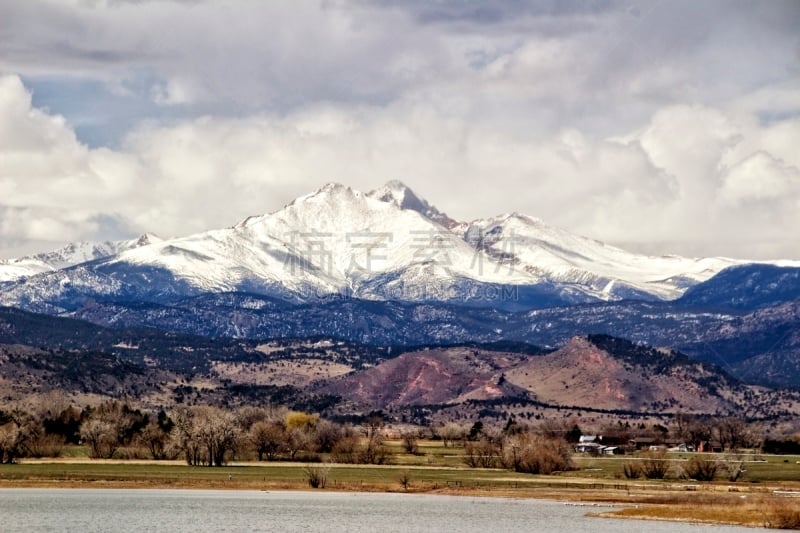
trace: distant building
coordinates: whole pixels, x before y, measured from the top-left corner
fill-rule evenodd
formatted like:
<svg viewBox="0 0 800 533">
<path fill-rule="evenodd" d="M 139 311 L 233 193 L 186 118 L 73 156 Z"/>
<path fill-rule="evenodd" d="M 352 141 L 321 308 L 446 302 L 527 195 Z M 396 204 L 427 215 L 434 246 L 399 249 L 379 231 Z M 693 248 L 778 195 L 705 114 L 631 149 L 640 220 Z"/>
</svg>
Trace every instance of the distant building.
<svg viewBox="0 0 800 533">
<path fill-rule="evenodd" d="M 605 447 L 599 443 L 593 442 L 580 442 L 574 446 L 575 451 L 579 453 L 587 453 L 595 455 L 599 455 Z"/>
<path fill-rule="evenodd" d="M 608 447 L 604 447 L 601 453 L 604 455 L 621 455 L 625 453 L 624 448 L 623 448 L 619 446 L 606 446 Z"/>
</svg>

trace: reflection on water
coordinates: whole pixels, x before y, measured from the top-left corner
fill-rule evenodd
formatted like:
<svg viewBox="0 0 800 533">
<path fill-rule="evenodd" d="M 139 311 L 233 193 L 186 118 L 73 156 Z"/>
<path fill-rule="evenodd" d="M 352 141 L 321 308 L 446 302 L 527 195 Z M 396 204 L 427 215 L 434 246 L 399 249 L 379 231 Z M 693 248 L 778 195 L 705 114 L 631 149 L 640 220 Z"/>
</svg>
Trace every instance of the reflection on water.
<svg viewBox="0 0 800 533">
<path fill-rule="evenodd" d="M 707 531 L 752 533 L 753 529 L 719 526 L 703 526 L 664 522 L 648 522 L 586 517 L 587 512 L 606 510 L 610 507 L 577 506 L 560 502 L 520 499 L 481 498 L 458 496 L 354 493 L 179 490 L 72 489 L 0 489 L 0 532 L 58 531 L 81 532 L 117 531 L 276 531 L 329 532 L 333 531 L 378 533 L 391 532 L 467 532 L 486 533 L 563 531 L 601 533 L 647 531 L 651 533 L 674 533 Z"/>
</svg>

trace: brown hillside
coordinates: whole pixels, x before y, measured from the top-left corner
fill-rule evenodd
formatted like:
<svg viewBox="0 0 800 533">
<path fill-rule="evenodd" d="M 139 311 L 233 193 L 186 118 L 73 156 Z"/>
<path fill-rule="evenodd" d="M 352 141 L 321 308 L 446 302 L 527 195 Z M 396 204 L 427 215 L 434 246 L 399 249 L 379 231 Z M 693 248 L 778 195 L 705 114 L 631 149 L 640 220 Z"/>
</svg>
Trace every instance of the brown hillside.
<svg viewBox="0 0 800 533">
<path fill-rule="evenodd" d="M 461 347 L 456 348 L 434 349 L 404 354 L 367 370 L 347 376 L 326 386 L 322 391 L 342 396 L 346 399 L 370 405 L 377 408 L 383 408 L 388 406 L 456 403 L 471 399 L 492 399 L 512 394 L 508 384 L 499 384 L 504 371 L 524 361 L 527 355 L 487 351 Z"/>
<path fill-rule="evenodd" d="M 693 361 L 679 354 L 652 349 L 609 337 L 576 337 L 561 349 L 544 356 L 530 356 L 464 348 L 433 349 L 404 354 L 367 370 L 347 375 L 324 386 L 321 391 L 337 395 L 349 401 L 378 408 L 412 405 L 458 404 L 468 400 L 487 400 L 506 399 L 512 403 L 527 398 L 553 406 L 657 413 L 686 412 L 732 414 L 742 411 L 742 406 L 751 404 L 756 412 L 764 408 L 755 406 L 760 395 L 732 380 L 713 366 Z"/>
<path fill-rule="evenodd" d="M 678 364 L 657 373 L 643 361 L 641 365 L 611 354 L 599 348 L 585 337 L 576 337 L 560 350 L 547 355 L 530 359 L 505 373 L 508 382 L 531 392 L 540 401 L 557 405 L 654 412 L 679 410 L 705 412 L 726 411 L 733 406 L 728 399 L 733 391 L 718 386 L 708 387 L 709 382 L 728 384 L 725 380 L 719 380 L 710 368 L 694 363 Z"/>
</svg>

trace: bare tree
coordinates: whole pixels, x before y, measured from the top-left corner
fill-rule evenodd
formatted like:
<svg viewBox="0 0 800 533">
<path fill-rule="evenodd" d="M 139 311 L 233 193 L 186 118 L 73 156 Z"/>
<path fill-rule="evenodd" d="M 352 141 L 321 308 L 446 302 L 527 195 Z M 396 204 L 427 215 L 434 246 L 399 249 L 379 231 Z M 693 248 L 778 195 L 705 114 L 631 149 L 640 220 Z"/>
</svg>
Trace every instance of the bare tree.
<svg viewBox="0 0 800 533">
<path fill-rule="evenodd" d="M 545 419 L 535 430 L 535 432 L 549 439 L 564 439 L 570 430 L 569 421 L 562 419 Z"/>
<path fill-rule="evenodd" d="M 288 452 L 290 460 L 295 460 L 297 454 L 301 451 L 307 450 L 311 441 L 309 435 L 305 430 L 298 428 L 291 429 L 287 429 L 285 444 L 287 453 Z"/>
<path fill-rule="evenodd" d="M 188 465 L 199 465 L 204 463 L 203 459 L 201 445 L 197 437 L 193 410 L 185 407 L 179 407 L 172 413 L 171 417 L 175 424 L 173 432 L 173 446 L 183 454 Z"/>
<path fill-rule="evenodd" d="M 445 447 L 452 446 L 459 442 L 463 442 L 468 434 L 468 430 L 465 426 L 453 422 L 449 422 L 442 427 L 439 432 Z"/>
<path fill-rule="evenodd" d="M 21 437 L 18 425 L 12 421 L 0 426 L 0 464 L 9 464 L 14 462 L 20 451 Z"/>
<path fill-rule="evenodd" d="M 400 471 L 399 482 L 403 488 L 403 490 L 407 492 L 411 485 L 412 477 L 410 471 L 407 469 Z"/>
<path fill-rule="evenodd" d="M 336 443 L 332 451 L 331 456 L 335 462 L 351 464 L 359 462 L 361 445 L 359 438 L 355 435 L 351 434 L 346 436 Z"/>
<path fill-rule="evenodd" d="M 235 451 L 238 437 L 239 435 L 235 417 L 232 413 L 211 407 L 198 408 L 196 415 L 196 434 L 201 444 L 204 448 L 208 466 L 222 466 L 227 463 L 228 456 Z"/>
<path fill-rule="evenodd" d="M 235 413 L 238 423 L 242 431 L 246 433 L 258 422 L 268 422 L 284 424 L 288 411 L 284 406 L 277 407 L 270 405 L 263 407 L 259 407 L 247 406 L 237 409 Z"/>
<path fill-rule="evenodd" d="M 30 457 L 56 457 L 60 455 L 64 442 L 64 438 L 60 435 L 54 435 L 48 434 L 44 426 L 43 421 L 39 416 L 32 414 L 27 414 L 20 419 L 20 453 L 25 456 Z"/>
<path fill-rule="evenodd" d="M 80 432 L 81 438 L 90 448 L 90 457 L 97 458 L 112 458 L 119 446 L 118 432 L 116 426 L 112 423 L 99 417 L 87 420 L 82 424 Z"/>
<path fill-rule="evenodd" d="M 174 437 L 176 446 L 184 454 L 188 464 L 193 465 L 221 466 L 225 464 L 236 449 L 240 439 L 240 433 L 236 418 L 233 413 L 209 406 L 200 406 L 191 408 L 180 408 L 173 413 L 172 418 L 175 423 Z"/>
<path fill-rule="evenodd" d="M 723 449 L 729 451 L 736 452 L 750 441 L 747 424 L 743 420 L 736 418 L 730 417 L 717 421 L 714 427 L 715 433 Z"/>
<path fill-rule="evenodd" d="M 712 439 L 714 433 L 711 421 L 708 419 L 682 413 L 677 413 L 673 419 L 673 433 L 686 443 L 692 445 L 695 450 L 699 450 L 702 444 Z"/>
<path fill-rule="evenodd" d="M 82 440 L 89 444 L 92 457 L 111 458 L 120 447 L 131 443 L 133 439 L 144 426 L 147 419 L 139 410 L 133 410 L 126 404 L 113 400 L 109 400 L 88 411 L 89 419 L 82 423 L 80 433 Z"/>
<path fill-rule="evenodd" d="M 470 441 L 465 443 L 465 448 L 464 463 L 471 468 L 495 468 L 501 465 L 501 450 L 498 444 L 485 437 L 475 441 Z"/>
<path fill-rule="evenodd" d="M 402 432 L 401 433 L 401 437 L 405 451 L 410 454 L 415 455 L 419 453 L 419 432 L 416 430 L 407 430 Z"/>
<path fill-rule="evenodd" d="M 637 479 L 641 477 L 643 473 L 642 470 L 642 466 L 640 461 L 628 461 L 623 464 L 623 474 L 626 479 Z"/>
<path fill-rule="evenodd" d="M 377 417 L 372 417 L 360 428 L 361 432 L 360 437 L 347 427 L 340 427 L 342 437 L 332 446 L 331 457 L 336 462 L 353 464 L 357 463 L 378 464 L 384 463 L 388 456 L 388 451 L 384 445 L 383 429 L 383 421 Z"/>
<path fill-rule="evenodd" d="M 139 440 L 148 450 L 152 458 L 156 460 L 166 459 L 168 455 L 168 451 L 169 436 L 159 424 L 152 420 L 139 434 Z"/>
<path fill-rule="evenodd" d="M 686 443 L 690 443 L 691 440 L 689 428 L 694 421 L 694 417 L 683 412 L 676 412 L 672 419 L 672 426 L 671 430 L 672 434 Z"/>
<path fill-rule="evenodd" d="M 328 453 L 332 452 L 337 443 L 346 436 L 346 430 L 340 425 L 327 420 L 321 420 L 316 423 L 313 434 L 313 440 L 316 446 L 317 451 L 321 453 Z"/>
<path fill-rule="evenodd" d="M 369 464 L 383 464 L 386 460 L 388 456 L 388 452 L 384 446 L 383 421 L 380 417 L 371 417 L 362 425 L 363 443 L 361 453 L 361 462 Z"/>
<path fill-rule="evenodd" d="M 283 425 L 277 422 L 260 421 L 253 425 L 248 435 L 249 441 L 255 450 L 260 461 L 265 458 L 269 461 L 276 459 L 278 455 L 286 446 L 287 435 Z"/>
</svg>

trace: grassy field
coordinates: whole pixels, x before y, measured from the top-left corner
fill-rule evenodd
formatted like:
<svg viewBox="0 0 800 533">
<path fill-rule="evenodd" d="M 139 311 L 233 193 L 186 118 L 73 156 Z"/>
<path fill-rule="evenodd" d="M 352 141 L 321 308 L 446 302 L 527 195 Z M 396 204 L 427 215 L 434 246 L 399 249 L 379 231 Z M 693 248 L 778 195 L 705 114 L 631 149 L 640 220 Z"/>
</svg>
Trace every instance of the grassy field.
<svg viewBox="0 0 800 533">
<path fill-rule="evenodd" d="M 254 465 L 233 465 L 220 468 L 192 467 L 178 464 L 92 463 L 26 463 L 0 466 L 0 486 L 74 485 L 142 486 L 250 489 L 307 488 L 306 465 L 295 463 L 274 463 Z M 313 465 L 328 470 L 328 488 L 344 490 L 379 490 L 383 491 L 402 490 L 401 476 L 410 479 L 410 490 L 481 489 L 489 490 L 521 487 L 535 484 L 530 476 L 495 470 L 473 470 L 432 467 Z"/>
<path fill-rule="evenodd" d="M 796 482 L 800 485 L 800 456 L 752 455 L 744 455 L 744 474 L 738 483 L 777 483 L 784 482 L 789 483 Z M 624 463 L 637 459 L 636 455 L 629 456 L 605 457 L 576 456 L 575 461 L 579 468 L 578 474 L 583 477 L 589 477 L 601 479 L 617 479 L 624 478 L 623 467 Z M 673 466 L 677 467 L 688 461 L 694 455 L 690 453 L 671 453 L 666 456 Z"/>
<path fill-rule="evenodd" d="M 800 493 L 800 457 L 776 456 L 758 456 L 746 462 L 744 477 L 735 483 L 720 481 L 702 483 L 674 478 L 656 481 L 624 479 L 622 465 L 635 457 L 574 457 L 579 469 L 548 476 L 537 476 L 496 469 L 470 469 L 462 465 L 463 448 L 447 448 L 436 442 L 422 442 L 419 455 L 404 454 L 399 443 L 391 443 L 393 464 L 380 466 L 290 463 L 286 462 L 243 462 L 217 468 L 187 466 L 178 461 L 105 461 L 88 459 L 81 448 L 68 448 L 62 458 L 53 460 L 27 460 L 11 465 L 0 465 L 0 487 L 107 487 L 130 488 L 198 488 L 276 490 L 308 490 L 308 467 L 321 468 L 327 472 L 326 490 L 355 491 L 400 491 L 520 497 L 552 498 L 576 501 L 630 503 L 631 507 L 615 511 L 618 516 L 660 519 L 673 519 L 779 527 L 800 528 L 800 498 L 790 497 Z M 691 454 L 670 454 L 670 461 L 677 466 L 689 459 Z"/>
</svg>

